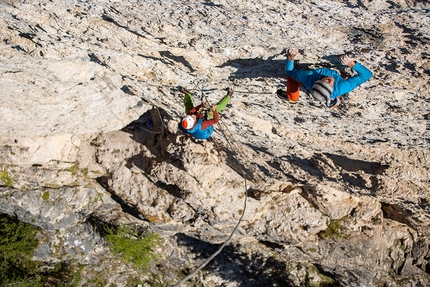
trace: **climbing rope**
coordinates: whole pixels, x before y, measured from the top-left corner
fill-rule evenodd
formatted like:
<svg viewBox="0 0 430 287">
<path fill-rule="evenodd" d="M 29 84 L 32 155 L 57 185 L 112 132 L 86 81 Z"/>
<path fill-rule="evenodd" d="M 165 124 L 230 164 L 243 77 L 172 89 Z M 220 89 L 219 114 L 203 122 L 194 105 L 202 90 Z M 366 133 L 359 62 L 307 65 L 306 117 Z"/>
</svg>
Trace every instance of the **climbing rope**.
<svg viewBox="0 0 430 287">
<path fill-rule="evenodd" d="M 220 120 L 218 123 L 219 124 L 221 128 L 221 132 L 222 132 L 231 150 L 239 150 L 242 157 L 246 159 L 247 161 L 251 162 L 251 159 L 246 155 L 236 139 L 233 133 L 229 130 L 227 126 L 224 122 Z M 228 139 L 233 139 L 233 141 L 232 141 Z"/>
<path fill-rule="evenodd" d="M 200 265 L 192 272 L 177 283 L 169 287 L 178 287 L 193 277 L 220 253 L 228 243 L 229 243 L 240 224 L 244 216 L 246 210 L 248 197 L 249 197 L 247 184 L 246 175 L 241 167 L 242 176 L 244 179 L 245 194 L 244 205 L 243 211 L 238 221 L 238 222 L 225 242 L 209 257 Z M 228 133 L 233 141 L 235 141 L 235 145 L 237 149 L 243 156 L 245 155 L 231 132 L 224 123 L 223 125 L 222 132 L 224 133 Z M 233 144 L 226 136 L 227 142 L 232 150 L 234 150 Z M 220 123 L 221 121 L 217 122 Z"/>
<path fill-rule="evenodd" d="M 244 185 L 246 193 L 245 195 L 244 206 L 242 214 L 238 222 L 234 228 L 230 235 L 224 243 L 209 257 L 199 266 L 192 272 L 177 283 L 169 287 L 178 287 L 193 277 L 220 253 L 231 239 L 234 234 L 239 226 L 244 216 L 246 209 L 247 205 L 248 191 L 246 178 L 244 174 L 243 173 L 244 181 Z"/>
<path fill-rule="evenodd" d="M 245 195 L 243 211 L 237 223 L 229 236 L 225 242 L 220 246 L 216 252 L 215 252 L 191 273 L 174 285 L 171 285 L 171 287 L 178 287 L 193 277 L 220 253 L 228 243 L 229 243 L 240 224 L 245 214 L 247 206 L 248 193 L 247 182 L 245 174 L 242 169 L 242 175 L 244 179 Z M 160 131 L 153 131 L 136 124 L 137 123 L 131 123 L 135 126 L 148 132 L 156 134 L 160 134 L 164 130 L 164 126 L 159 109 L 156 107 L 161 125 Z M 201 88 L 202 93 L 201 94 L 201 100 L 207 102 L 207 98 L 205 94 L 206 89 Z"/>
<path fill-rule="evenodd" d="M 269 89 L 262 88 L 262 91 L 247 91 L 231 89 L 234 93 L 249 94 L 274 94 L 275 92 L 267 90 Z M 189 89 L 190 93 L 192 91 L 204 92 L 205 93 L 209 91 L 221 91 L 226 89 L 212 88 L 205 88 L 197 87 L 194 83 L 194 88 Z M 146 82 L 145 81 L 145 85 L 160 88 L 176 89 L 177 88 L 169 85 L 152 84 L 147 82 Z M 138 80 L 134 80 L 134 81 L 143 82 L 143 81 Z"/>
<path fill-rule="evenodd" d="M 240 225 L 245 214 L 247 206 L 247 201 L 249 196 L 248 191 L 246 175 L 243 169 L 241 167 L 242 176 L 244 180 L 245 195 L 243 211 L 237 223 L 230 234 L 226 241 L 209 257 L 192 272 L 177 283 L 169 286 L 174 287 L 178 287 L 193 277 L 202 269 L 214 259 L 225 247 L 231 240 L 234 234 Z M 218 121 L 222 126 L 221 130 L 224 135 L 231 150 L 234 151 L 234 150 L 239 151 L 237 154 L 241 154 L 243 158 L 250 161 L 241 148 L 238 143 L 233 134 L 222 121 Z M 156 134 L 160 134 L 164 130 L 164 126 L 159 109 L 156 108 L 161 125 L 160 131 L 153 131 L 136 124 L 137 123 L 131 123 L 135 126 L 148 132 Z M 203 86 L 199 87 L 195 84 L 196 88 L 201 91 L 201 102 L 208 102 L 205 92 L 210 91 Z M 229 91 L 230 87 L 226 89 L 222 89 Z M 212 91 L 217 89 L 211 89 Z"/>
</svg>

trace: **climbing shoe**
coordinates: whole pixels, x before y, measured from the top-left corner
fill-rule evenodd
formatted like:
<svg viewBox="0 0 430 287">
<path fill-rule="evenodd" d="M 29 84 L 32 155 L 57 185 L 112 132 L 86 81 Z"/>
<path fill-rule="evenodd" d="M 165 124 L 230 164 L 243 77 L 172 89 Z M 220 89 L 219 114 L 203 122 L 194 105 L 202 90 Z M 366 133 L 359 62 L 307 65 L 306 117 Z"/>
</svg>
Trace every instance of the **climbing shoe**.
<svg viewBox="0 0 430 287">
<path fill-rule="evenodd" d="M 343 100 L 343 97 L 340 96 L 336 98 L 329 98 L 326 103 L 327 107 L 332 108 L 336 108 L 340 105 Z"/>
<path fill-rule="evenodd" d="M 228 96 L 232 97 L 233 93 L 233 92 L 229 87 L 224 89 L 227 93 Z"/>
<path fill-rule="evenodd" d="M 278 89 L 276 92 L 277 96 L 283 100 L 287 101 L 292 104 L 296 104 L 297 102 L 298 101 L 294 101 L 287 98 L 286 91 L 282 89 Z"/>
<path fill-rule="evenodd" d="M 281 97 L 281 96 L 286 97 L 286 92 L 282 89 L 278 89 L 276 92 L 277 95 Z"/>
<path fill-rule="evenodd" d="M 191 94 L 187 89 L 181 86 L 178 86 L 177 89 L 181 92 L 185 94 Z"/>
</svg>

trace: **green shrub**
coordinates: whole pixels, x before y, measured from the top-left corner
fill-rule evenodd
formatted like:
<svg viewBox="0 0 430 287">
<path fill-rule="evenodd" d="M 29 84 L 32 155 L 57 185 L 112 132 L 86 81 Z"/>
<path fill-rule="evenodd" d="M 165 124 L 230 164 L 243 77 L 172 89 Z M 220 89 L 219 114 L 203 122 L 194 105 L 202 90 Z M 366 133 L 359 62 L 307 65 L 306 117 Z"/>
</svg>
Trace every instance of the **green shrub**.
<svg viewBox="0 0 430 287">
<path fill-rule="evenodd" d="M 347 216 L 339 219 L 330 219 L 327 228 L 319 233 L 319 236 L 324 239 L 331 237 L 337 239 L 347 239 L 351 236 L 348 232 L 348 228 L 345 226 L 349 220 Z"/>
<path fill-rule="evenodd" d="M 0 181 L 3 182 L 4 185 L 8 186 L 12 186 L 13 184 L 13 180 L 9 175 L 7 172 L 3 171 L 1 172 L 0 173 Z"/>
<path fill-rule="evenodd" d="M 87 166 L 86 168 L 82 169 L 82 173 L 84 176 L 88 176 L 89 172 L 89 170 Z"/>
<path fill-rule="evenodd" d="M 1 214 L 0 219 L 0 259 L 2 263 L 0 266 L 0 285 L 4 286 L 12 283 L 19 282 L 19 286 L 28 286 L 24 283 L 37 271 L 37 266 L 31 259 L 33 253 L 39 242 L 35 238 L 38 229 L 28 224 L 15 220 L 12 216 Z"/>
<path fill-rule="evenodd" d="M 30 224 L 26 224 L 6 214 L 0 213 L 0 286 L 29 287 L 58 286 L 66 286 L 75 287 L 80 279 L 80 272 L 75 272 L 72 267 L 64 262 L 53 264 L 46 264 L 42 262 L 32 260 L 33 254 L 39 243 L 35 236 L 42 231 L 41 229 Z"/>
<path fill-rule="evenodd" d="M 133 263 L 136 267 L 144 268 L 148 267 L 150 261 L 158 258 L 158 255 L 154 253 L 154 248 L 160 244 L 160 239 L 158 233 L 151 233 L 144 236 L 133 233 L 129 228 L 125 227 L 119 227 L 115 232 L 108 228 L 106 229 L 107 233 L 105 236 L 107 240 L 111 245 L 113 251 L 118 254 L 121 254 L 125 261 Z"/>
</svg>

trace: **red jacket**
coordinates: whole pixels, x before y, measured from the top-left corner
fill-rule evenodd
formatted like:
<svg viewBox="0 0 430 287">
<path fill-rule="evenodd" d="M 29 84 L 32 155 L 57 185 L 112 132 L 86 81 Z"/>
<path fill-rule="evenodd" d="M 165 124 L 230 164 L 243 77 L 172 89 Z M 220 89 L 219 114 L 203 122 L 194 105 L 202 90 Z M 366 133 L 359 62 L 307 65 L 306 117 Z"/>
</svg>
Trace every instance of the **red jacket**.
<svg viewBox="0 0 430 287">
<path fill-rule="evenodd" d="M 210 126 L 214 125 L 215 124 L 219 121 L 219 115 L 215 108 L 215 110 L 213 113 L 213 119 L 205 120 L 204 119 L 201 126 L 203 130 Z M 198 105 L 190 110 L 188 114 L 190 115 L 194 114 L 196 116 L 197 120 L 205 117 L 200 111 L 202 109 L 202 105 Z"/>
</svg>

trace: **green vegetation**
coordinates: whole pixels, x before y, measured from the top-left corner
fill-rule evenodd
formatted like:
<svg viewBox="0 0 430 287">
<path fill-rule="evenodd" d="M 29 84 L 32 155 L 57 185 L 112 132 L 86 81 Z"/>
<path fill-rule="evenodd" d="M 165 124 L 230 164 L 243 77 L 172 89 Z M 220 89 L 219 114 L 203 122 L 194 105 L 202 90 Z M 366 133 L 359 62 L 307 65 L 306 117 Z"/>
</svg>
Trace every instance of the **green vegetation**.
<svg viewBox="0 0 430 287">
<path fill-rule="evenodd" d="M 93 202 L 94 203 L 96 203 L 100 201 L 103 195 L 101 192 L 97 192 L 97 196 L 94 197 Z"/>
<path fill-rule="evenodd" d="M 88 167 L 85 168 L 81 170 L 81 171 L 84 176 L 88 176 L 89 171 Z"/>
<path fill-rule="evenodd" d="M 104 236 L 111 245 L 113 251 L 118 254 L 121 254 L 125 261 L 133 263 L 137 267 L 143 268 L 143 269 L 147 268 L 151 260 L 156 260 L 159 256 L 154 253 L 153 249 L 160 244 L 160 240 L 159 235 L 155 233 L 151 233 L 145 236 L 140 235 L 142 234 L 137 234 L 126 227 L 119 227 L 115 232 L 108 228 L 106 230 L 107 234 Z"/>
<path fill-rule="evenodd" d="M 42 196 L 42 198 L 44 201 L 48 201 L 50 197 L 50 195 L 49 191 L 45 191 Z"/>
<path fill-rule="evenodd" d="M 9 186 L 9 187 L 13 185 L 13 180 L 9 175 L 7 172 L 3 171 L 1 172 L 0 173 L 0 180 L 5 186 Z"/>
<path fill-rule="evenodd" d="M 38 230 L 34 227 L 15 220 L 10 216 L 1 214 L 0 221 L 0 255 L 2 263 L 0 270 L 0 286 L 17 282 L 21 282 L 19 286 L 27 286 L 22 284 L 28 280 L 36 270 L 36 264 L 31 259 L 32 254 L 39 242 L 34 238 Z"/>
<path fill-rule="evenodd" d="M 311 287 L 339 287 L 340 285 L 333 279 L 319 272 L 319 270 L 314 266 L 310 266 L 306 271 L 305 277 L 304 280 L 304 286 Z"/>
<path fill-rule="evenodd" d="M 36 238 L 42 238 L 43 232 L 40 228 L 24 223 L 8 215 L 0 213 L 0 286 L 35 287 L 58 287 L 74 287 L 81 286 L 81 275 L 85 267 L 76 263 L 59 262 L 59 263 L 50 263 L 33 260 L 33 255 L 40 241 Z M 145 234 L 133 231 L 125 227 L 120 227 L 113 231 L 109 228 L 105 228 L 106 233 L 105 237 L 111 246 L 111 249 L 116 253 L 121 255 L 122 260 L 132 263 L 141 270 L 146 272 L 150 262 L 160 257 L 154 252 L 154 248 L 160 244 L 160 239 L 159 235 L 155 233 Z M 90 276 L 86 272 L 86 279 L 90 286 L 107 286 L 106 280 L 100 273 L 94 274 L 97 276 Z M 138 276 L 128 278 L 127 286 L 135 286 L 142 283 Z M 151 286 L 166 286 L 162 279 L 154 277 Z"/>
<path fill-rule="evenodd" d="M 70 172 L 72 176 L 77 176 L 79 174 L 84 175 L 82 176 L 87 177 L 89 173 L 89 168 L 87 167 L 81 169 L 79 168 L 79 164 L 73 164 L 73 165 L 65 169 L 66 171 Z"/>
<path fill-rule="evenodd" d="M 73 287 L 77 286 L 80 279 L 80 272 L 76 272 L 72 267 L 65 263 L 49 264 L 32 260 L 33 253 L 39 243 L 35 236 L 41 232 L 40 228 L 18 221 L 14 217 L 0 213 L 0 260 L 3 264 L 0 264 L 0 286 L 34 287 L 53 286 L 66 286 Z"/>
<path fill-rule="evenodd" d="M 344 218 L 336 219 L 330 219 L 330 222 L 329 222 L 326 230 L 320 232 L 319 235 L 320 237 L 325 239 L 329 237 L 331 237 L 337 239 L 348 239 L 350 236 L 350 234 L 346 232 L 348 231 L 346 226 L 344 225 L 347 223 L 348 219 L 347 217 L 342 217 Z"/>
<path fill-rule="evenodd" d="M 72 176 L 76 176 L 78 171 L 78 168 L 76 164 L 68 168 L 66 168 L 66 171 L 70 172 L 72 175 Z"/>
</svg>

